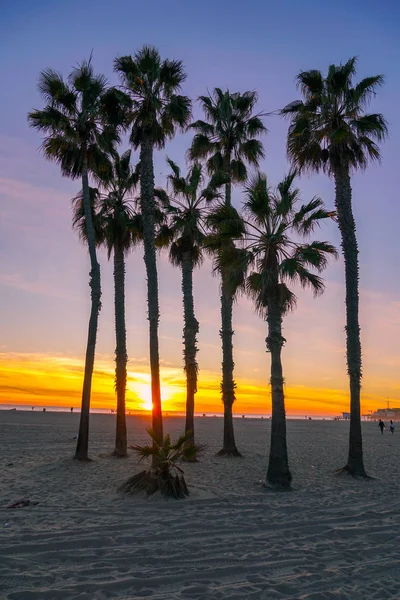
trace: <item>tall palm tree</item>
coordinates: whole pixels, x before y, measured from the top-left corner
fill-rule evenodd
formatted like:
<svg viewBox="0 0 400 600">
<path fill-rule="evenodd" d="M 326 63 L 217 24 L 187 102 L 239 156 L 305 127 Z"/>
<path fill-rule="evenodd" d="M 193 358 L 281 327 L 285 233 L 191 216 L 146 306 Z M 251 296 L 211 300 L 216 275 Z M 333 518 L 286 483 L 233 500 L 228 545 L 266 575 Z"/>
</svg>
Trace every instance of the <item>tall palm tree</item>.
<svg viewBox="0 0 400 600">
<path fill-rule="evenodd" d="M 72 70 L 66 82 L 61 74 L 51 69 L 44 70 L 40 76 L 38 88 L 46 104 L 44 110 L 36 110 L 28 114 L 28 119 L 31 126 L 45 133 L 42 149 L 46 158 L 59 164 L 63 175 L 74 179 L 81 178 L 91 269 L 90 274 L 91 306 L 85 364 L 80 422 L 75 459 L 88 460 L 89 417 L 91 389 L 99 311 L 101 307 L 101 292 L 100 269 L 96 253 L 95 234 L 92 221 L 89 186 L 89 173 L 103 177 L 110 172 L 109 154 L 119 141 L 119 130 L 126 121 L 126 110 L 131 106 L 130 98 L 120 91 L 109 87 L 104 76 L 95 74 L 90 59 Z"/>
<path fill-rule="evenodd" d="M 130 195 L 138 183 L 138 169 L 134 170 L 130 163 L 132 151 L 128 150 L 120 156 L 115 152 L 112 158 L 112 174 L 102 181 L 102 189 L 91 188 L 93 210 L 92 219 L 94 224 L 96 244 L 106 246 L 109 260 L 113 254 L 114 270 L 114 306 L 115 310 L 116 356 L 115 386 L 117 398 L 115 446 L 114 455 L 120 457 L 127 457 L 127 437 L 125 404 L 127 373 L 127 354 L 125 308 L 125 255 L 140 241 L 142 228 L 141 215 L 136 212 Z M 73 225 L 79 232 L 81 238 L 87 243 L 86 222 L 81 193 L 74 199 L 73 208 Z"/>
<path fill-rule="evenodd" d="M 366 169 L 369 160 L 380 160 L 380 153 L 377 143 L 387 136 L 387 125 L 382 115 L 366 113 L 366 109 L 377 88 L 383 84 L 383 75 L 368 77 L 356 84 L 352 81 L 356 73 L 356 57 L 344 64 L 330 66 L 326 78 L 317 70 L 301 72 L 296 78 L 304 100 L 293 101 L 280 112 L 290 118 L 287 146 L 288 154 L 293 163 L 300 171 L 325 172 L 334 179 L 337 219 L 341 235 L 341 244 L 345 265 L 347 362 L 350 385 L 350 429 L 348 461 L 343 470 L 351 474 L 366 477 L 363 458 L 360 406 L 360 396 L 362 372 L 359 315 L 359 277 L 358 248 L 355 222 L 352 209 L 351 173 L 359 169 Z"/>
<path fill-rule="evenodd" d="M 176 163 L 167 158 L 167 162 L 171 170 L 168 176 L 168 194 L 163 190 L 156 190 L 156 195 L 163 199 L 170 217 L 170 223 L 167 240 L 171 242 L 169 255 L 171 263 L 181 269 L 184 317 L 183 339 L 184 347 L 184 368 L 186 375 L 186 412 L 185 433 L 190 444 L 194 444 L 194 418 L 195 396 L 197 389 L 198 368 L 197 355 L 197 336 L 199 329 L 199 323 L 195 317 L 193 286 L 193 272 L 195 268 L 201 265 L 203 258 L 203 248 L 206 237 L 206 218 L 209 211 L 210 202 L 219 197 L 218 191 L 209 186 L 201 190 L 200 187 L 204 179 L 202 166 L 196 162 L 191 168 L 186 177 L 182 176 L 180 169 Z"/>
<path fill-rule="evenodd" d="M 242 288 L 253 298 L 256 309 L 267 322 L 268 332 L 266 340 L 267 351 L 271 353 L 271 385 L 272 407 L 271 436 L 267 481 L 271 484 L 285 488 L 290 487 L 292 477 L 289 469 L 286 440 L 286 426 L 283 373 L 281 355 L 282 348 L 286 340 L 282 334 L 282 321 L 286 313 L 295 307 L 297 297 L 289 288 L 289 284 L 299 284 L 304 288 L 311 288 L 316 296 L 324 291 L 324 284 L 319 274 L 325 268 L 328 256 L 337 254 L 335 248 L 327 242 L 314 241 L 310 243 L 303 243 L 299 240 L 308 238 L 320 221 L 332 217 L 334 213 L 326 211 L 321 200 L 317 197 L 299 207 L 300 191 L 293 186 L 296 174 L 293 170 L 277 187 L 276 193 L 269 189 L 266 177 L 259 173 L 246 187 L 246 198 L 244 207 L 247 230 L 244 249 L 238 249 L 230 267 L 234 274 L 236 287 L 239 271 L 248 275 L 242 278 Z"/>
<path fill-rule="evenodd" d="M 225 179 L 225 204 L 228 211 L 231 204 L 232 185 L 247 180 L 247 165 L 258 166 L 260 159 L 264 157 L 263 145 L 258 138 L 267 131 L 261 120 L 262 114 L 252 114 L 258 97 L 255 92 L 233 93 L 216 88 L 211 96 L 200 96 L 200 100 L 206 119 L 194 122 L 190 125 L 196 132 L 188 155 L 191 160 L 200 160 L 207 159 L 208 172 L 212 175 L 223 175 Z M 234 298 L 227 288 L 225 271 L 220 272 L 221 280 L 221 318 L 222 324 L 220 334 L 222 342 L 222 375 L 221 390 L 224 407 L 224 427 L 223 446 L 218 455 L 241 456 L 236 447 L 234 435 L 232 408 L 235 398 L 235 387 L 234 376 L 232 310 Z M 224 243 L 229 253 L 234 246 L 233 241 L 224 236 Z"/>
<path fill-rule="evenodd" d="M 189 123 L 191 111 L 191 103 L 189 98 L 178 94 L 186 77 L 182 62 L 177 60 L 162 60 L 156 48 L 145 46 L 133 56 L 125 56 L 115 59 L 115 70 L 119 73 L 123 85 L 129 93 L 133 101 L 131 143 L 135 149 L 140 148 L 140 200 L 143 225 L 144 256 L 147 278 L 147 293 L 149 326 L 153 429 L 160 443 L 163 438 L 162 410 L 160 386 L 159 350 L 158 335 L 159 313 L 158 285 L 155 242 L 155 217 L 156 205 L 154 195 L 154 176 L 153 155 L 154 149 L 162 149 L 165 145 L 166 141 L 174 136 L 178 128 L 185 129 Z"/>
</svg>

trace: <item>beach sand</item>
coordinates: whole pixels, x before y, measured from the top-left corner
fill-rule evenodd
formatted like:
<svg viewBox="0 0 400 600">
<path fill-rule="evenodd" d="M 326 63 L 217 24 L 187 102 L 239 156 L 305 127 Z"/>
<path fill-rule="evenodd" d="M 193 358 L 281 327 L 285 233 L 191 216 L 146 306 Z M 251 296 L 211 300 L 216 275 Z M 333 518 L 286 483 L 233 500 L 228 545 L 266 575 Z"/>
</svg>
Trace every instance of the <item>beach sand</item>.
<svg viewBox="0 0 400 600">
<path fill-rule="evenodd" d="M 365 461 L 368 472 L 378 478 L 369 482 L 331 476 L 335 469 L 344 465 L 347 449 L 348 423 L 329 421 L 288 421 L 288 440 L 294 492 L 281 494 L 264 489 L 270 423 L 266 420 L 236 419 L 235 424 L 238 448 L 245 454 L 243 459 L 216 458 L 214 453 L 220 449 L 223 421 L 218 418 L 196 419 L 197 440 L 208 444 L 201 462 L 184 466 L 191 497 L 180 501 L 123 497 L 115 491 L 118 485 L 139 469 L 134 456 L 122 460 L 111 457 L 115 423 L 113 415 L 92 414 L 90 446 L 93 462 L 84 464 L 72 460 L 79 414 L 0 411 L 0 598 L 10 600 L 104 600 L 110 598 L 144 600 L 207 600 L 342 599 L 355 600 L 400 598 L 400 432 L 380 434 L 376 423 L 363 423 Z M 132 416 L 128 417 L 129 443 L 142 443 L 147 439 L 144 430 L 150 420 Z M 39 501 L 39 505 L 7 510 L 7 504 L 22 497 Z M 174 435 L 182 430 L 183 419 L 166 418 L 165 429 Z"/>
</svg>

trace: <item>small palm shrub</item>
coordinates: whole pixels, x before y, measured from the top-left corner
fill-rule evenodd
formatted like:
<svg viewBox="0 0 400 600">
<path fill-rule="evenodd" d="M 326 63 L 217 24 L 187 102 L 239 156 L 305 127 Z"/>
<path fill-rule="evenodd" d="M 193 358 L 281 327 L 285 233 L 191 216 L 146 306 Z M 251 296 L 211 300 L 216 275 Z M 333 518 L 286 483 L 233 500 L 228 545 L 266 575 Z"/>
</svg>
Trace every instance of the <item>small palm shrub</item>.
<svg viewBox="0 0 400 600">
<path fill-rule="evenodd" d="M 126 494 L 134 494 L 145 490 L 147 497 L 159 491 L 162 497 L 180 499 L 190 495 L 183 475 L 184 471 L 176 464 L 180 460 L 193 461 L 205 447 L 190 443 L 191 432 L 182 435 L 173 443 L 168 433 L 160 443 L 154 430 L 146 429 L 153 443 L 146 445 L 133 445 L 129 446 L 140 456 L 139 462 L 150 457 L 152 461 L 150 468 L 131 477 L 119 487 L 119 491 Z"/>
</svg>

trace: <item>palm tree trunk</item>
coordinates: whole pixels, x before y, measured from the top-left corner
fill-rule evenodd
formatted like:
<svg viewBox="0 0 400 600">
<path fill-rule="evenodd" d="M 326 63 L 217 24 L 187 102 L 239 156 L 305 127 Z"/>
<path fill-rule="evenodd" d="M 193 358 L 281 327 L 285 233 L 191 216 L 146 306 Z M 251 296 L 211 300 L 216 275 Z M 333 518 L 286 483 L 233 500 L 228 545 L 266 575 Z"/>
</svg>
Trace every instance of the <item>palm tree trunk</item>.
<svg viewBox="0 0 400 600">
<path fill-rule="evenodd" d="M 226 283 L 226 275 L 221 271 L 221 319 L 222 325 L 220 333 L 222 341 L 222 380 L 221 385 L 222 399 L 224 406 L 224 421 L 223 448 L 217 455 L 242 456 L 236 447 L 234 433 L 232 408 L 235 400 L 235 390 L 236 386 L 233 376 L 234 369 L 233 350 L 233 328 L 232 324 L 233 298 Z M 231 206 L 231 189 L 232 185 L 230 180 L 231 172 L 231 153 L 228 148 L 224 157 L 224 173 L 230 179 L 225 186 L 225 206 Z"/>
<path fill-rule="evenodd" d="M 82 174 L 82 181 L 83 201 L 89 251 L 91 266 L 90 276 L 91 300 L 91 310 L 89 322 L 83 386 L 81 408 L 80 422 L 76 450 L 74 458 L 80 460 L 88 460 L 89 426 L 89 418 L 92 380 L 98 324 L 98 317 L 101 307 L 101 289 L 100 266 L 97 260 L 94 229 L 93 227 L 88 176 L 87 161 L 85 156 Z"/>
<path fill-rule="evenodd" d="M 268 311 L 267 315 L 268 333 L 266 340 L 267 349 L 271 355 L 271 384 L 272 406 L 271 435 L 269 461 L 267 475 L 267 482 L 282 488 L 290 488 L 292 476 L 289 470 L 286 437 L 286 423 L 284 393 L 284 383 L 281 356 L 281 352 L 284 341 L 282 334 L 282 318 L 278 298 L 271 296 L 268 301 Z"/>
<path fill-rule="evenodd" d="M 151 140 L 143 140 L 141 147 L 140 155 L 141 169 L 141 176 L 140 180 L 141 196 L 140 200 L 143 224 L 144 257 L 147 279 L 147 290 L 149 333 L 152 402 L 152 424 L 158 443 L 162 443 L 163 435 L 162 408 L 160 386 L 159 347 L 158 335 L 159 313 L 158 283 L 155 244 L 155 211 L 154 188 L 153 146 Z"/>
<path fill-rule="evenodd" d="M 223 159 L 224 167 L 224 173 L 229 179 L 229 180 L 225 185 L 225 204 L 228 206 L 232 205 L 231 204 L 231 190 L 232 186 L 231 181 L 231 153 L 228 149 Z"/>
<path fill-rule="evenodd" d="M 233 299 L 226 282 L 226 274 L 222 271 L 221 276 L 222 281 L 221 288 L 221 316 L 222 326 L 220 332 L 220 336 L 222 340 L 222 352 L 223 356 L 222 367 L 222 381 L 221 386 L 222 398 L 224 406 L 224 423 L 223 448 L 217 455 L 241 456 L 236 447 L 234 433 L 232 407 L 235 400 L 235 389 L 236 385 L 233 376 L 234 367 L 233 354 L 233 343 L 232 339 L 234 334 L 232 326 L 232 317 Z"/>
<path fill-rule="evenodd" d="M 348 168 L 341 167 L 335 171 L 335 186 L 336 196 L 335 200 L 339 227 L 341 234 L 341 245 L 343 252 L 345 267 L 346 304 L 346 333 L 347 363 L 350 382 L 350 425 L 348 461 L 343 470 L 348 472 L 352 475 L 367 477 L 363 462 L 362 436 L 361 425 L 360 396 L 362 372 L 360 331 L 359 320 L 359 294 L 358 287 L 359 281 L 358 248 L 355 223 L 351 205 L 352 196 L 351 183 Z"/>
<path fill-rule="evenodd" d="M 114 293 L 116 345 L 116 375 L 115 379 L 117 399 L 116 434 L 114 456 L 123 457 L 127 456 L 127 430 L 126 425 L 125 402 L 127 374 L 127 360 L 125 310 L 125 266 L 124 251 L 120 246 L 116 245 L 114 249 Z"/>
<path fill-rule="evenodd" d="M 184 253 L 182 263 L 182 284 L 184 315 L 184 328 L 183 332 L 184 344 L 184 358 L 186 377 L 186 414 L 185 433 L 190 435 L 189 441 L 194 444 L 194 416 L 195 394 L 197 391 L 197 386 L 198 364 L 196 359 L 197 351 L 197 341 L 196 337 L 199 330 L 199 323 L 195 317 L 194 308 L 193 285 L 193 264 L 190 253 Z"/>
</svg>

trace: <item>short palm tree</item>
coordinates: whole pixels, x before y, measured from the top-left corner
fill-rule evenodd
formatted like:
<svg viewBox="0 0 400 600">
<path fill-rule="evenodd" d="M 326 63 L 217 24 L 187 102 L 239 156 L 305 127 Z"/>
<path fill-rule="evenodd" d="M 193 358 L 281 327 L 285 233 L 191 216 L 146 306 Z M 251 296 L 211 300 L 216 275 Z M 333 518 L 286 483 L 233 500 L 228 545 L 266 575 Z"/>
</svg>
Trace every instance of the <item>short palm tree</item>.
<svg viewBox="0 0 400 600">
<path fill-rule="evenodd" d="M 206 120 L 198 120 L 190 125 L 196 132 L 188 155 L 191 160 L 200 160 L 207 159 L 207 165 L 210 175 L 225 177 L 225 204 L 228 211 L 231 204 L 232 185 L 247 180 L 247 165 L 258 166 L 260 159 L 264 157 L 263 145 L 258 138 L 267 131 L 261 120 L 262 114 L 253 114 L 257 98 L 256 92 L 232 93 L 216 88 L 212 96 L 201 96 L 200 99 Z M 234 437 L 232 407 L 235 400 L 235 387 L 234 376 L 232 310 L 234 298 L 227 288 L 225 271 L 221 270 L 221 318 L 222 324 L 220 333 L 222 341 L 222 375 L 221 390 L 224 407 L 224 429 L 223 446 L 220 455 L 239 456 Z M 233 241 L 225 234 L 223 241 L 229 253 L 233 247 Z"/>
<path fill-rule="evenodd" d="M 356 58 L 352 58 L 344 65 L 330 65 L 326 78 L 317 70 L 302 72 L 296 78 L 304 100 L 293 101 L 280 112 L 290 118 L 287 146 L 289 158 L 300 171 L 325 172 L 334 179 L 337 219 L 341 235 L 341 243 L 345 265 L 347 363 L 350 382 L 350 429 L 348 461 L 343 470 L 353 475 L 366 476 L 363 459 L 360 407 L 360 396 L 362 372 L 359 315 L 359 276 L 358 249 L 355 222 L 352 209 L 351 173 L 359 169 L 365 169 L 369 160 L 380 160 L 380 154 L 377 142 L 382 141 L 387 134 L 387 125 L 382 115 L 366 113 L 365 109 L 384 80 L 382 75 L 367 77 L 356 84 L 352 81 L 356 73 Z"/>
<path fill-rule="evenodd" d="M 135 210 L 131 195 L 138 183 L 138 169 L 134 170 L 130 163 L 132 151 L 128 150 L 120 156 L 115 152 L 112 157 L 112 170 L 111 177 L 107 177 L 102 183 L 102 190 L 91 188 L 93 207 L 93 220 L 97 244 L 106 246 L 109 260 L 113 254 L 114 270 L 114 297 L 115 319 L 116 347 L 115 353 L 116 359 L 115 386 L 117 398 L 116 423 L 116 431 L 114 455 L 120 457 L 127 457 L 127 438 L 125 404 L 128 359 L 126 338 L 125 299 L 125 255 L 140 241 L 142 227 L 141 216 Z M 74 199 L 73 210 L 73 225 L 78 231 L 82 239 L 87 243 L 86 224 L 81 193 Z"/>
<path fill-rule="evenodd" d="M 295 307 L 296 296 L 289 288 L 289 284 L 299 284 L 304 288 L 311 288 L 316 296 L 324 291 L 324 282 L 318 274 L 326 267 L 328 256 L 337 254 L 335 248 L 327 242 L 314 241 L 310 243 L 301 243 L 301 239 L 308 238 L 320 221 L 333 216 L 332 212 L 326 211 L 321 200 L 316 198 L 298 207 L 301 192 L 294 187 L 295 172 L 291 172 L 277 187 L 276 192 L 269 190 L 265 175 L 259 174 L 251 181 L 246 189 L 246 199 L 244 205 L 245 218 L 247 230 L 244 249 L 239 248 L 231 262 L 230 268 L 234 275 L 234 286 L 237 286 L 238 273 L 243 273 L 242 288 L 253 298 L 257 312 L 266 320 L 268 329 L 266 341 L 267 350 L 271 355 L 271 385 L 272 407 L 271 438 L 267 480 L 270 484 L 285 488 L 290 487 L 292 477 L 289 469 L 286 440 L 286 426 L 283 373 L 281 355 L 282 348 L 286 340 L 282 334 L 282 321 L 286 313 Z"/>
<path fill-rule="evenodd" d="M 156 190 L 156 195 L 163 198 L 170 218 L 168 241 L 170 242 L 170 250 L 169 254 L 171 263 L 181 269 L 184 316 L 183 342 L 184 346 L 184 367 L 186 375 L 186 415 L 185 432 L 190 443 L 194 445 L 194 417 L 195 395 L 197 391 L 198 366 L 197 357 L 197 336 L 199 329 L 199 324 L 195 316 L 193 285 L 193 270 L 202 263 L 204 242 L 206 237 L 206 225 L 205 220 L 209 211 L 210 203 L 219 197 L 218 192 L 213 188 L 209 186 L 201 190 L 200 187 L 204 179 L 202 166 L 196 163 L 191 167 L 186 177 L 182 176 L 179 166 L 171 160 L 166 159 L 171 171 L 168 177 L 169 194 L 162 190 Z"/>
<path fill-rule="evenodd" d="M 95 237 L 90 204 L 89 173 L 99 177 L 107 176 L 110 172 L 109 154 L 119 141 L 119 131 L 126 121 L 126 111 L 131 106 L 130 98 L 120 91 L 109 87 L 104 76 L 95 74 L 90 60 L 84 62 L 72 70 L 67 82 L 63 80 L 62 75 L 54 70 L 48 69 L 42 72 L 39 81 L 38 88 L 46 104 L 44 110 L 36 110 L 28 114 L 29 125 L 46 134 L 42 146 L 45 157 L 59 164 L 63 175 L 74 179 L 81 178 L 88 244 L 91 266 L 90 276 L 91 306 L 85 364 L 80 422 L 75 459 L 88 460 L 89 419 L 91 388 L 99 313 L 101 306 L 101 294 L 100 267 L 97 259 Z"/>
<path fill-rule="evenodd" d="M 125 56 L 115 59 L 115 70 L 119 73 L 123 85 L 130 95 L 133 103 L 131 143 L 135 149 L 140 148 L 140 198 L 143 227 L 144 256 L 147 276 L 147 290 L 150 348 L 150 364 L 151 372 L 153 429 L 160 442 L 163 437 L 162 410 L 160 386 L 159 348 L 158 337 L 159 309 L 158 286 L 155 241 L 155 221 L 156 205 L 154 195 L 154 176 L 153 155 L 154 149 L 162 149 L 165 145 L 166 141 L 174 136 L 178 128 L 185 129 L 189 123 L 191 111 L 191 103 L 188 97 L 179 95 L 182 83 L 187 78 L 181 61 L 162 60 L 156 48 L 145 46 L 133 56 Z"/>
<path fill-rule="evenodd" d="M 132 495 L 144 491 L 148 497 L 158 491 L 164 498 L 182 499 L 190 494 L 185 481 L 183 469 L 178 466 L 177 462 L 181 460 L 192 461 L 200 452 L 204 450 L 204 446 L 196 446 L 190 442 L 190 437 L 187 433 L 180 436 L 173 442 L 168 434 L 160 441 L 157 434 L 151 429 L 146 429 L 151 439 L 151 443 L 146 445 L 134 445 L 130 446 L 139 456 L 139 462 L 148 458 L 152 459 L 151 465 L 148 470 L 142 471 L 131 477 L 118 488 L 120 492 Z"/>
</svg>

